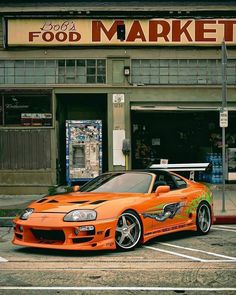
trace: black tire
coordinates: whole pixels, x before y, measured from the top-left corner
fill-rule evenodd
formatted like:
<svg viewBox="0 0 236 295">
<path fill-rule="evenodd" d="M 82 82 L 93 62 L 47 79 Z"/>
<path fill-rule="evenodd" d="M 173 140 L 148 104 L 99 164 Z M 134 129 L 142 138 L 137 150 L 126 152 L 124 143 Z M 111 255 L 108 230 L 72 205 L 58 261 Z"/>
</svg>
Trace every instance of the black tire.
<svg viewBox="0 0 236 295">
<path fill-rule="evenodd" d="M 198 234 L 202 235 L 206 235 L 210 230 L 212 222 L 212 217 L 211 210 L 209 204 L 205 202 L 201 202 L 198 207 L 197 210 L 196 222 L 197 230 Z"/>
<path fill-rule="evenodd" d="M 138 216 L 135 212 L 131 211 L 125 211 L 119 216 L 116 229 L 115 235 L 115 239 L 116 245 L 118 249 L 126 250 L 131 250 L 135 248 L 140 242 L 142 234 L 142 227 L 141 222 Z"/>
</svg>

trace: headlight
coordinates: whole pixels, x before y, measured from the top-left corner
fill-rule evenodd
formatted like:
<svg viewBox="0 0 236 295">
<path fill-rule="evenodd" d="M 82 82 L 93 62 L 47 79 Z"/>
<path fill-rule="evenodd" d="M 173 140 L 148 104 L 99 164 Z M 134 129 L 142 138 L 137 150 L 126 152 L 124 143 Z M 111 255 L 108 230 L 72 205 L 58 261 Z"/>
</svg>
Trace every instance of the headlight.
<svg viewBox="0 0 236 295">
<path fill-rule="evenodd" d="M 20 216 L 20 219 L 23 220 L 27 220 L 32 213 L 33 213 L 34 209 L 30 208 L 28 208 L 24 210 Z"/>
<path fill-rule="evenodd" d="M 92 210 L 74 210 L 65 215 L 64 220 L 65 221 L 88 221 L 95 220 L 97 215 L 96 211 Z"/>
</svg>

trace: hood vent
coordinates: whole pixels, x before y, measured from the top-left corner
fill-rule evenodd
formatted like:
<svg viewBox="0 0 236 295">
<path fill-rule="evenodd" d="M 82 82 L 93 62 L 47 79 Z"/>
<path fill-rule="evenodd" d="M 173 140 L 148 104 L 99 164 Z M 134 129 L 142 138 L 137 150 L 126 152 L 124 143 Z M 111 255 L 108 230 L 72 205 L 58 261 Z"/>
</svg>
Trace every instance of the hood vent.
<svg viewBox="0 0 236 295">
<path fill-rule="evenodd" d="M 81 204 L 88 202 L 87 200 L 85 201 L 76 201 L 68 202 L 68 203 Z"/>
<path fill-rule="evenodd" d="M 47 203 L 58 203 L 58 201 L 56 200 L 51 200 Z"/>
<path fill-rule="evenodd" d="M 98 200 L 96 201 L 95 201 L 91 203 L 90 204 L 94 205 L 102 203 L 108 200 Z"/>
<path fill-rule="evenodd" d="M 43 199 L 45 198 L 41 199 L 35 203 L 42 203 L 48 200 L 49 199 Z"/>
</svg>

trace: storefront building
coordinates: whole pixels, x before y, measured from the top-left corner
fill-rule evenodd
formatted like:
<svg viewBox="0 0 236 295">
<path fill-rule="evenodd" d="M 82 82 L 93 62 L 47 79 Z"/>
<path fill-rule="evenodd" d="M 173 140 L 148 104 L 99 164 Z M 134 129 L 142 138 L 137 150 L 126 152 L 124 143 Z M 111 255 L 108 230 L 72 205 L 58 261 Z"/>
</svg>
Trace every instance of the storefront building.
<svg viewBox="0 0 236 295">
<path fill-rule="evenodd" d="M 227 6 L 219 3 L 213 7 L 206 1 L 186 5 L 188 1 L 159 2 L 149 1 L 144 5 L 142 1 L 129 2 L 125 1 L 110 2 L 98 1 L 80 2 L 44 1 L 38 6 L 32 1 L 22 2 L 20 6 L 18 1 L 10 1 L 0 6 L 2 20 L 0 30 L 1 45 L 0 56 L 0 194 L 37 193 L 46 192 L 50 186 L 70 183 L 70 177 L 85 179 L 95 176 L 102 171 L 138 168 L 145 168 L 151 163 L 166 159 L 171 163 L 212 161 L 216 163 L 219 177 L 221 161 L 221 129 L 219 125 L 219 114 L 222 103 L 222 40 L 227 48 L 227 105 L 229 118 L 226 139 L 229 167 L 229 180 L 236 180 L 236 17 L 236 2 L 231 0 Z M 131 148 L 127 162 L 122 152 L 124 138 L 129 140 Z M 78 131 L 78 124 L 82 124 L 83 130 Z M 94 143 L 88 146 L 87 137 Z M 208 181 L 220 182 L 219 178 Z M 79 139 L 74 143 L 73 138 Z M 72 172 L 68 172 L 68 166 Z"/>
</svg>

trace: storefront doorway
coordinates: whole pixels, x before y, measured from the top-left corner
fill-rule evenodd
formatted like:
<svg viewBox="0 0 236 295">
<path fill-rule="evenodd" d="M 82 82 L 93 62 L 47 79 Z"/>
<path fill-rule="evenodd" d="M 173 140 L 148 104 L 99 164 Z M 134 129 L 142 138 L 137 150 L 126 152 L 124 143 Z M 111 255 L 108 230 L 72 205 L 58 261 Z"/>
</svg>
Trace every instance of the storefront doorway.
<svg viewBox="0 0 236 295">
<path fill-rule="evenodd" d="M 168 159 L 169 163 L 179 163 L 202 162 L 207 161 L 210 153 L 221 157 L 221 129 L 219 126 L 219 111 L 135 111 L 131 111 L 132 135 L 132 168 L 144 168 L 153 163 L 159 163 L 161 159 Z M 226 140 L 227 148 L 231 148 L 236 147 L 236 112 L 229 112 L 229 126 L 226 130 Z"/>
<path fill-rule="evenodd" d="M 80 93 L 78 94 L 69 94 L 57 95 L 57 112 L 56 116 L 58 124 L 58 152 L 57 175 L 57 184 L 66 184 L 66 120 L 101 120 L 102 124 L 102 171 L 107 171 L 108 167 L 108 155 L 107 128 L 107 94 L 84 94 Z"/>
</svg>

